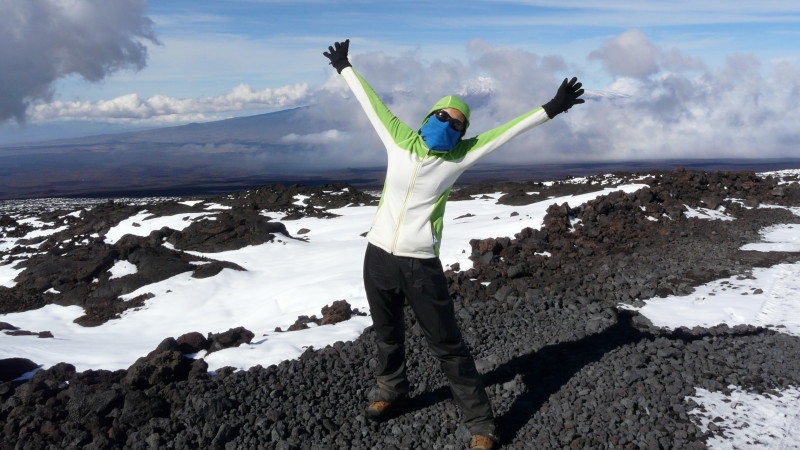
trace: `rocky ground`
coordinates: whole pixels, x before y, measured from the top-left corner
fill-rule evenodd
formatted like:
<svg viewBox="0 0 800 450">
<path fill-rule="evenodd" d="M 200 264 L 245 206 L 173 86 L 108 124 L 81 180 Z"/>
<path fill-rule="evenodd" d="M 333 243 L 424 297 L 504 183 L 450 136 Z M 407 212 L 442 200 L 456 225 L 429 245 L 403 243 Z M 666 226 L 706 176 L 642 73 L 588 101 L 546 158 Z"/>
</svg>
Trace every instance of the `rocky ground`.
<svg viewBox="0 0 800 450">
<path fill-rule="evenodd" d="M 582 205 L 552 205 L 541 230 L 523 229 L 514 237 L 473 240 L 472 267 L 454 268 L 446 273 L 466 342 L 472 348 L 497 414 L 500 435 L 505 448 L 704 448 L 709 434 L 699 431 L 686 412 L 698 405 L 687 399 L 697 386 L 718 392 L 734 385 L 760 393 L 800 383 L 800 338 L 750 326 L 662 330 L 654 327 L 641 315 L 618 307 L 619 303 L 640 304 L 643 298 L 689 293 L 698 284 L 727 275 L 747 276 L 750 268 L 800 260 L 799 253 L 759 253 L 738 250 L 745 243 L 757 241 L 762 226 L 800 221 L 786 209 L 753 209 L 761 203 L 800 206 L 800 186 L 757 176 L 751 172 L 707 173 L 678 170 L 647 175 L 617 174 L 613 177 L 593 177 L 581 183 L 510 183 L 476 186 L 454 192 L 453 200 L 486 192 L 505 192 L 500 202 L 517 205 L 637 179 L 651 187 L 629 194 L 611 194 Z M 77 372 L 66 363 L 37 372 L 30 381 L 0 383 L 0 418 L 4 427 L 0 448 L 463 448 L 468 436 L 435 361 L 427 351 L 411 314 L 407 314 L 409 371 L 413 386 L 412 399 L 401 413 L 380 425 L 367 421 L 362 411 L 372 382 L 373 338 L 369 328 L 359 339 L 304 353 L 299 359 L 243 371 L 223 369 L 210 376 L 203 361 L 181 357 L 203 349 L 237 345 L 253 337 L 242 329 L 206 336 L 197 333 L 171 338 L 126 370 Z M 13 289 L 0 288 L 0 312 L 32 309 L 50 302 L 81 305 L 86 311 L 82 324 L 89 326 L 113 319 L 121 312 L 118 296 L 173 273 L 192 270 L 199 276 L 213 276 L 229 263 L 214 260 L 198 266 L 179 250 L 231 248 L 268 241 L 277 233 L 286 233 L 281 224 L 258 214 L 263 208 L 324 217 L 326 208 L 374 202 L 374 198 L 353 190 L 294 186 L 265 188 L 212 200 L 232 208 L 223 221 L 198 221 L 180 233 L 164 228 L 145 238 L 124 238 L 112 245 L 97 239 L 113 225 L 144 208 L 111 203 L 95 207 L 90 214 L 65 219 L 64 230 L 46 239 L 35 253 L 22 242 L 11 253 L 26 266 Z M 711 221 L 686 218 L 684 205 L 726 209 L 737 221 Z M 141 279 L 111 279 L 104 275 L 113 259 L 126 259 L 137 266 Z M 0 221 L 5 237 L 24 232 L 26 226 L 5 215 Z M 321 321 L 347 318 L 349 307 L 333 304 Z M 316 199 L 301 209 L 290 200 L 299 193 Z M 163 212 L 195 208 L 174 202 L 161 205 Z M 3 367 L 22 366 L 34 364 L 20 359 Z M 51 287 L 59 294 L 40 294 Z M 13 324 L 0 324 L 13 332 Z"/>
<path fill-rule="evenodd" d="M 277 233 L 289 237 L 285 225 L 259 213 L 263 210 L 285 213 L 284 221 L 306 216 L 330 217 L 329 209 L 377 202 L 373 197 L 344 185 L 330 185 L 312 187 L 296 186 L 271 186 L 211 199 L 190 205 L 174 200 L 155 203 L 134 205 L 110 201 L 85 210 L 80 215 L 70 215 L 69 209 L 57 209 L 41 213 L 39 219 L 59 231 L 45 236 L 18 240 L 1 264 L 12 264 L 26 269 L 17 277 L 14 288 L 0 287 L 0 313 L 18 312 L 39 308 L 50 303 L 82 306 L 87 314 L 79 319 L 80 325 L 95 326 L 117 317 L 128 308 L 139 307 L 146 298 L 123 302 L 120 297 L 147 285 L 190 271 L 195 278 L 212 277 L 225 268 L 245 270 L 235 264 L 191 255 L 185 251 L 215 253 L 273 241 Z M 108 243 L 104 238 L 111 228 L 125 219 L 144 211 L 151 213 L 143 221 L 160 216 L 204 212 L 209 204 L 227 210 L 217 211 L 213 218 L 199 217 L 181 231 L 165 228 L 154 231 L 146 237 L 128 235 L 113 243 Z M 32 225 L 14 220 L 10 214 L 0 215 L 1 236 L 7 238 L 21 237 L 33 230 Z M 109 270 L 117 259 L 136 265 L 136 274 L 113 279 Z M 27 209 L 16 208 L 14 212 L 33 213 L 44 205 L 34 204 Z M 297 194 L 310 197 L 304 206 L 295 204 Z"/>
</svg>

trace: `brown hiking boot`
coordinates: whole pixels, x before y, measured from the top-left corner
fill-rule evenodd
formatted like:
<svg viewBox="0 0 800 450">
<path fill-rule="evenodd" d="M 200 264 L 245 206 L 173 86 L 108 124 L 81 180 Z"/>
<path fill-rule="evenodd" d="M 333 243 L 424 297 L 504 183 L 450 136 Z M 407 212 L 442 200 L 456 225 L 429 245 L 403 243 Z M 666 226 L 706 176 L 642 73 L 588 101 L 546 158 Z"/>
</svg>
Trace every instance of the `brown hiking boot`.
<svg viewBox="0 0 800 450">
<path fill-rule="evenodd" d="M 366 409 L 366 414 L 368 418 L 374 421 L 379 421 L 385 418 L 388 414 L 392 407 L 393 403 L 385 401 L 377 401 L 370 404 Z"/>
<path fill-rule="evenodd" d="M 496 448 L 495 444 L 495 440 L 491 436 L 479 435 L 473 435 L 471 441 L 471 450 L 488 450 Z"/>
</svg>

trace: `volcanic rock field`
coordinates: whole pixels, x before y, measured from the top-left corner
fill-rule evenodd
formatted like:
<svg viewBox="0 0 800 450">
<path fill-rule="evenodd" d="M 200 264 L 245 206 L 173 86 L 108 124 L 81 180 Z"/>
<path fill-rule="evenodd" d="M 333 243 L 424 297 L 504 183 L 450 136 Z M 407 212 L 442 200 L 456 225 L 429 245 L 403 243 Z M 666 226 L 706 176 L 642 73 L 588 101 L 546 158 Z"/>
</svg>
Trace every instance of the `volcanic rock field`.
<svg viewBox="0 0 800 450">
<path fill-rule="evenodd" d="M 800 337 L 753 326 L 661 329 L 627 305 L 641 307 L 645 299 L 687 294 L 700 284 L 730 276 L 748 278 L 753 268 L 800 261 L 800 252 L 744 252 L 742 245 L 759 241 L 761 229 L 772 224 L 800 223 L 800 217 L 783 208 L 758 208 L 763 205 L 800 206 L 800 186 L 796 179 L 782 180 L 749 172 L 700 172 L 677 169 L 672 171 L 589 177 L 581 182 L 509 183 L 470 186 L 451 193 L 452 202 L 501 191 L 500 204 L 520 206 L 558 196 L 591 192 L 633 180 L 650 186 L 629 194 L 619 191 L 582 204 L 552 204 L 540 229 L 524 228 L 510 237 L 477 236 L 471 243 L 473 267 L 451 267 L 446 273 L 464 338 L 474 355 L 494 407 L 503 448 L 683 448 L 706 448 L 708 438 L 727 433 L 722 425 L 701 430 L 688 412 L 700 406 L 689 399 L 697 388 L 726 392 L 732 385 L 760 394 L 800 385 Z M 250 342 L 255 336 L 248 329 L 206 330 L 169 337 L 125 371 L 90 370 L 79 372 L 67 362 L 37 371 L 29 380 L 10 381 L 39 366 L 26 358 L 0 360 L 0 399 L 1 449 L 207 448 L 222 449 L 464 448 L 469 437 L 436 362 L 430 354 L 409 310 L 406 315 L 408 367 L 413 396 L 403 409 L 381 424 L 368 421 L 363 413 L 375 366 L 373 334 L 369 328 L 356 340 L 305 351 L 300 358 L 246 370 L 221 369 L 210 375 L 205 361 L 192 356 Z M 0 287 L 0 314 L 27 311 L 51 304 L 80 306 L 86 313 L 75 321 L 88 328 L 119 319 L 126 310 L 146 306 L 149 298 L 120 299 L 143 286 L 189 271 L 195 278 L 214 277 L 224 269 L 245 270 L 233 262 L 197 257 L 190 252 L 218 252 L 285 239 L 305 239 L 301 233 L 290 237 L 283 222 L 305 216 L 330 217 L 329 209 L 353 205 L 377 205 L 377 198 L 346 185 L 310 186 L 271 186 L 212 199 L 226 209 L 215 220 L 199 219 L 179 232 L 165 227 L 145 237 L 126 235 L 110 244 L 104 237 L 114 225 L 145 210 L 152 216 L 197 212 L 199 208 L 172 200 L 144 206 L 115 201 L 97 204 L 79 214 L 35 204 L 13 211 L 37 216 L 60 230 L 42 237 L 19 240 L 0 263 L 22 268 L 13 287 Z M 337 302 L 315 317 L 300 317 L 290 329 L 303 329 L 308 323 L 333 324 L 363 313 Z M 8 211 L 0 213 L 0 240 L 24 236 L 33 229 Z M 687 217 L 686 207 L 724 210 L 737 220 L 703 220 Z M 0 321 L 0 332 L 54 339 L 44 330 L 25 330 Z M 112 279 L 108 268 L 121 259 L 137 266 L 134 274 Z M 259 211 L 280 211 L 286 215 L 278 222 Z M 293 201 L 300 194 L 309 200 L 302 206 Z"/>
</svg>

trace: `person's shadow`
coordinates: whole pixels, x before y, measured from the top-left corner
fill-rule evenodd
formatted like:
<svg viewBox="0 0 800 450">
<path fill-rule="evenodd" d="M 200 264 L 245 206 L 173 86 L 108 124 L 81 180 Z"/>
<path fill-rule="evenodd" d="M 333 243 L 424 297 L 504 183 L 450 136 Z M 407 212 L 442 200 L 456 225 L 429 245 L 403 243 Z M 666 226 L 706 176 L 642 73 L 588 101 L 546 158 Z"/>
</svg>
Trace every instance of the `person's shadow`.
<svg viewBox="0 0 800 450">
<path fill-rule="evenodd" d="M 515 399 L 509 409 L 496 419 L 501 444 L 508 444 L 516 437 L 521 428 L 528 422 L 547 399 L 559 390 L 583 367 L 602 358 L 605 354 L 617 348 L 637 342 L 653 335 L 639 330 L 633 325 L 633 312 L 622 310 L 618 312 L 618 322 L 600 332 L 575 341 L 552 344 L 530 353 L 513 358 L 483 376 L 485 386 L 509 382 L 520 374 L 525 385 L 524 392 Z M 451 397 L 448 385 L 417 395 L 407 400 L 403 413 L 425 408 Z"/>
<path fill-rule="evenodd" d="M 598 333 L 573 341 L 549 345 L 535 352 L 517 357 L 501 365 L 484 376 L 486 386 L 511 381 L 517 374 L 521 374 L 526 390 L 516 398 L 508 410 L 496 419 L 501 443 L 505 444 L 511 441 L 547 400 L 552 395 L 561 389 L 577 373 L 585 366 L 599 360 L 607 353 L 617 348 L 632 344 L 652 335 L 638 330 L 633 324 L 633 312 L 622 310 L 618 312 L 618 321 L 613 325 Z"/>
</svg>

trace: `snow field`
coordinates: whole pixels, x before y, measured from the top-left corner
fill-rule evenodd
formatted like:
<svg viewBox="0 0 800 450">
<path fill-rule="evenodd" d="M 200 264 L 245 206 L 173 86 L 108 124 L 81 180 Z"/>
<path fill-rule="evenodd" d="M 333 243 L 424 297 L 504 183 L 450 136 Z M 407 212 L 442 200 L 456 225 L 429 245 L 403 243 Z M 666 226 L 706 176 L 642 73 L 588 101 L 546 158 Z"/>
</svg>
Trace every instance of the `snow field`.
<svg viewBox="0 0 800 450">
<path fill-rule="evenodd" d="M 693 293 L 685 296 L 671 296 L 646 300 L 642 308 L 633 308 L 648 318 L 654 325 L 673 329 L 684 326 L 689 328 L 697 326 L 708 327 L 720 324 L 732 326 L 746 324 L 771 328 L 784 333 L 800 336 L 800 264 L 782 264 L 767 268 L 754 268 L 751 277 L 732 277 L 714 281 L 697 287 Z"/>
<path fill-rule="evenodd" d="M 368 317 L 356 317 L 345 323 L 286 333 L 275 333 L 275 327 L 287 328 L 301 315 L 320 315 L 322 307 L 344 298 L 353 307 L 366 312 L 368 308 L 362 285 L 362 268 L 366 239 L 360 235 L 369 229 L 376 208 L 359 206 L 330 210 L 341 217 L 326 219 L 309 217 L 283 222 L 294 237 L 301 228 L 312 230 L 303 236 L 308 242 L 278 235 L 275 242 L 220 253 L 194 254 L 233 262 L 248 270 L 244 272 L 226 269 L 214 277 L 198 280 L 185 273 L 141 288 L 123 297 L 127 300 L 148 292 L 155 295 L 140 309 L 126 311 L 122 318 L 93 328 L 82 327 L 71 322 L 82 314 L 80 308 L 50 305 L 37 311 L 0 315 L 0 319 L 26 330 L 52 332 L 56 339 L 41 339 L 22 336 L 12 337 L 1 334 L 0 357 L 23 356 L 47 367 L 61 361 L 71 362 L 78 370 L 97 369 L 124 369 L 151 350 L 163 339 L 193 331 L 220 332 L 236 326 L 245 326 L 256 334 L 252 344 L 213 353 L 206 358 L 211 370 L 228 365 L 243 369 L 259 364 L 264 366 L 297 356 L 309 346 L 322 347 L 336 341 L 355 339 L 371 322 Z M 442 260 L 445 266 L 458 262 L 465 268 L 471 267 L 469 239 L 512 235 L 527 226 L 540 228 L 548 206 L 565 202 L 576 205 L 617 190 L 633 193 L 643 185 L 628 185 L 593 193 L 552 199 L 524 206 L 496 205 L 497 193 L 483 199 L 449 202 L 445 218 Z M 126 234 L 144 236 L 165 226 L 179 230 L 212 213 L 187 213 L 153 218 L 149 212 L 143 211 L 113 227 L 104 238 L 112 244 Z M 119 261 L 111 273 L 131 271 L 130 267 Z M 280 219 L 283 214 L 265 211 L 267 215 Z M 475 216 L 455 220 L 469 212 Z M 17 275 L 3 271 L 4 278 Z"/>
</svg>

